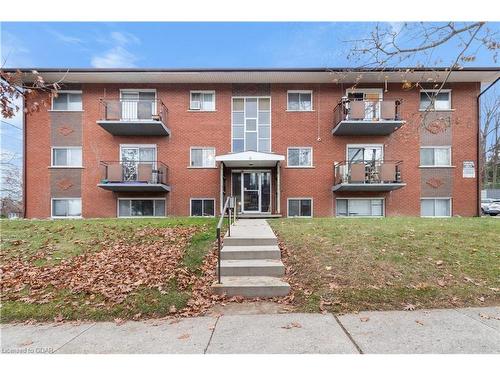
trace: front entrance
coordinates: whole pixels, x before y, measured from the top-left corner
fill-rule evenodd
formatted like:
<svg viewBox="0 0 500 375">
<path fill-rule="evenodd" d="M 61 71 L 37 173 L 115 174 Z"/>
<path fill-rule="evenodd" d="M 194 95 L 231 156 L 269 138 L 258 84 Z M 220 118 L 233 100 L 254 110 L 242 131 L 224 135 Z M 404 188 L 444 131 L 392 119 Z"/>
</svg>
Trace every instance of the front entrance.
<svg viewBox="0 0 500 375">
<path fill-rule="evenodd" d="M 236 198 L 238 211 L 241 213 L 271 213 L 271 171 L 232 171 L 232 193 Z"/>
</svg>

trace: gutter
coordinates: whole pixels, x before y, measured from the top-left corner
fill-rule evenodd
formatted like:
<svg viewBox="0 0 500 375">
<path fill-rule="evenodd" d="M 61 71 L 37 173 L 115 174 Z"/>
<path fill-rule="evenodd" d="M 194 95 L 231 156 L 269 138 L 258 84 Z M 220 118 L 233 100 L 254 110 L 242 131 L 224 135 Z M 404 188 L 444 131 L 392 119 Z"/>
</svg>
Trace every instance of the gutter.
<svg viewBox="0 0 500 375">
<path fill-rule="evenodd" d="M 480 217 L 481 215 L 481 195 L 482 179 L 480 173 L 480 168 L 481 152 L 480 148 L 481 144 L 481 118 L 480 97 L 485 93 L 492 87 L 500 80 L 500 75 L 489 85 L 484 90 L 479 93 L 476 99 L 477 113 L 477 122 L 478 126 L 477 141 L 477 215 L 475 216 Z"/>
</svg>

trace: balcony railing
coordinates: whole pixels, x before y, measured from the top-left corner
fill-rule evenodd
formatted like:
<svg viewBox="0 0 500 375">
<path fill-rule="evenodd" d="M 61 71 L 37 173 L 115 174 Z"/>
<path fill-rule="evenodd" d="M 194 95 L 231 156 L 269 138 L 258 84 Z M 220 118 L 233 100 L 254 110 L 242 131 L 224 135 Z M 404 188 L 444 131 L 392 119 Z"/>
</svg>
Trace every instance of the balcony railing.
<svg viewBox="0 0 500 375">
<path fill-rule="evenodd" d="M 98 124 L 113 135 L 169 135 L 170 131 L 167 127 L 167 122 L 168 110 L 161 100 L 157 99 L 151 100 L 107 99 L 100 99 L 100 103 L 101 113 L 100 118 L 97 122 Z"/>
<path fill-rule="evenodd" d="M 406 186 L 402 179 L 401 173 L 402 161 L 384 161 L 376 160 L 374 161 L 363 161 L 349 162 L 345 161 L 334 164 L 334 191 L 340 190 L 351 191 L 388 191 L 397 189 Z"/>
<path fill-rule="evenodd" d="M 400 108 L 401 106 L 401 100 L 378 100 L 374 101 L 355 99 L 351 99 L 344 97 L 337 105 L 334 109 L 334 126 L 332 133 L 336 135 L 387 135 L 398 129 L 404 122 L 401 116 Z"/>
<path fill-rule="evenodd" d="M 169 191 L 168 180 L 168 167 L 164 163 L 157 161 L 101 161 L 102 174 L 102 178 L 98 186 L 107 190 L 118 191 Z"/>
</svg>

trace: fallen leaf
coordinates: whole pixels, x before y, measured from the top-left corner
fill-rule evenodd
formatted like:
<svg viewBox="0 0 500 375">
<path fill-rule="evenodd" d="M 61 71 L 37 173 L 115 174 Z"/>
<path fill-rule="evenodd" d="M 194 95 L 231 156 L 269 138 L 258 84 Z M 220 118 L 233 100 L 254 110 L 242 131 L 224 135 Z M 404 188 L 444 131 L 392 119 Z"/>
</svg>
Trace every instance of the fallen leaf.
<svg viewBox="0 0 500 375">
<path fill-rule="evenodd" d="M 405 305 L 404 308 L 405 311 L 413 311 L 415 310 L 415 306 L 413 304 L 409 303 Z"/>
<path fill-rule="evenodd" d="M 64 319 L 63 315 L 60 313 L 54 317 L 54 322 L 58 323 L 63 321 Z"/>
<path fill-rule="evenodd" d="M 363 322 L 367 322 L 371 319 L 368 317 L 360 317 L 360 321 Z"/>
<path fill-rule="evenodd" d="M 419 320 L 414 321 L 418 324 L 423 326 L 425 324 Z"/>
<path fill-rule="evenodd" d="M 33 344 L 33 341 L 29 340 L 30 341 L 26 341 L 19 344 L 19 346 L 24 347 L 24 346 L 28 346 Z"/>
<path fill-rule="evenodd" d="M 283 326 L 280 328 L 287 329 L 298 328 L 302 328 L 302 325 L 300 323 L 296 322 L 292 322 L 286 325 L 287 326 Z"/>
<path fill-rule="evenodd" d="M 114 321 L 117 326 L 123 325 L 126 322 L 123 319 L 119 318 L 115 318 Z"/>
<path fill-rule="evenodd" d="M 184 334 L 178 337 L 179 340 L 184 340 L 189 338 L 190 336 L 190 335 L 186 333 L 187 334 Z"/>
<path fill-rule="evenodd" d="M 443 261 L 441 260 L 439 260 L 434 263 L 438 266 L 439 266 L 443 265 Z"/>
<path fill-rule="evenodd" d="M 480 297 L 478 297 L 478 299 L 480 302 L 484 302 L 485 300 L 486 299 L 482 296 Z"/>
</svg>

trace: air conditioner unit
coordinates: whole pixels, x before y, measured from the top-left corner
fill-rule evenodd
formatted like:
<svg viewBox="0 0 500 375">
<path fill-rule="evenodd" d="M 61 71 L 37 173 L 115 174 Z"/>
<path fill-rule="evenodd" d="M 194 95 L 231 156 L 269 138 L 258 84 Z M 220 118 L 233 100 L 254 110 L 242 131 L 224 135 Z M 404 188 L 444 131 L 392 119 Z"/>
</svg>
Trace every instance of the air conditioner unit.
<svg viewBox="0 0 500 375">
<path fill-rule="evenodd" d="M 200 110 L 201 108 L 201 102 L 199 101 L 192 101 L 191 104 L 191 109 L 194 110 Z"/>
</svg>

